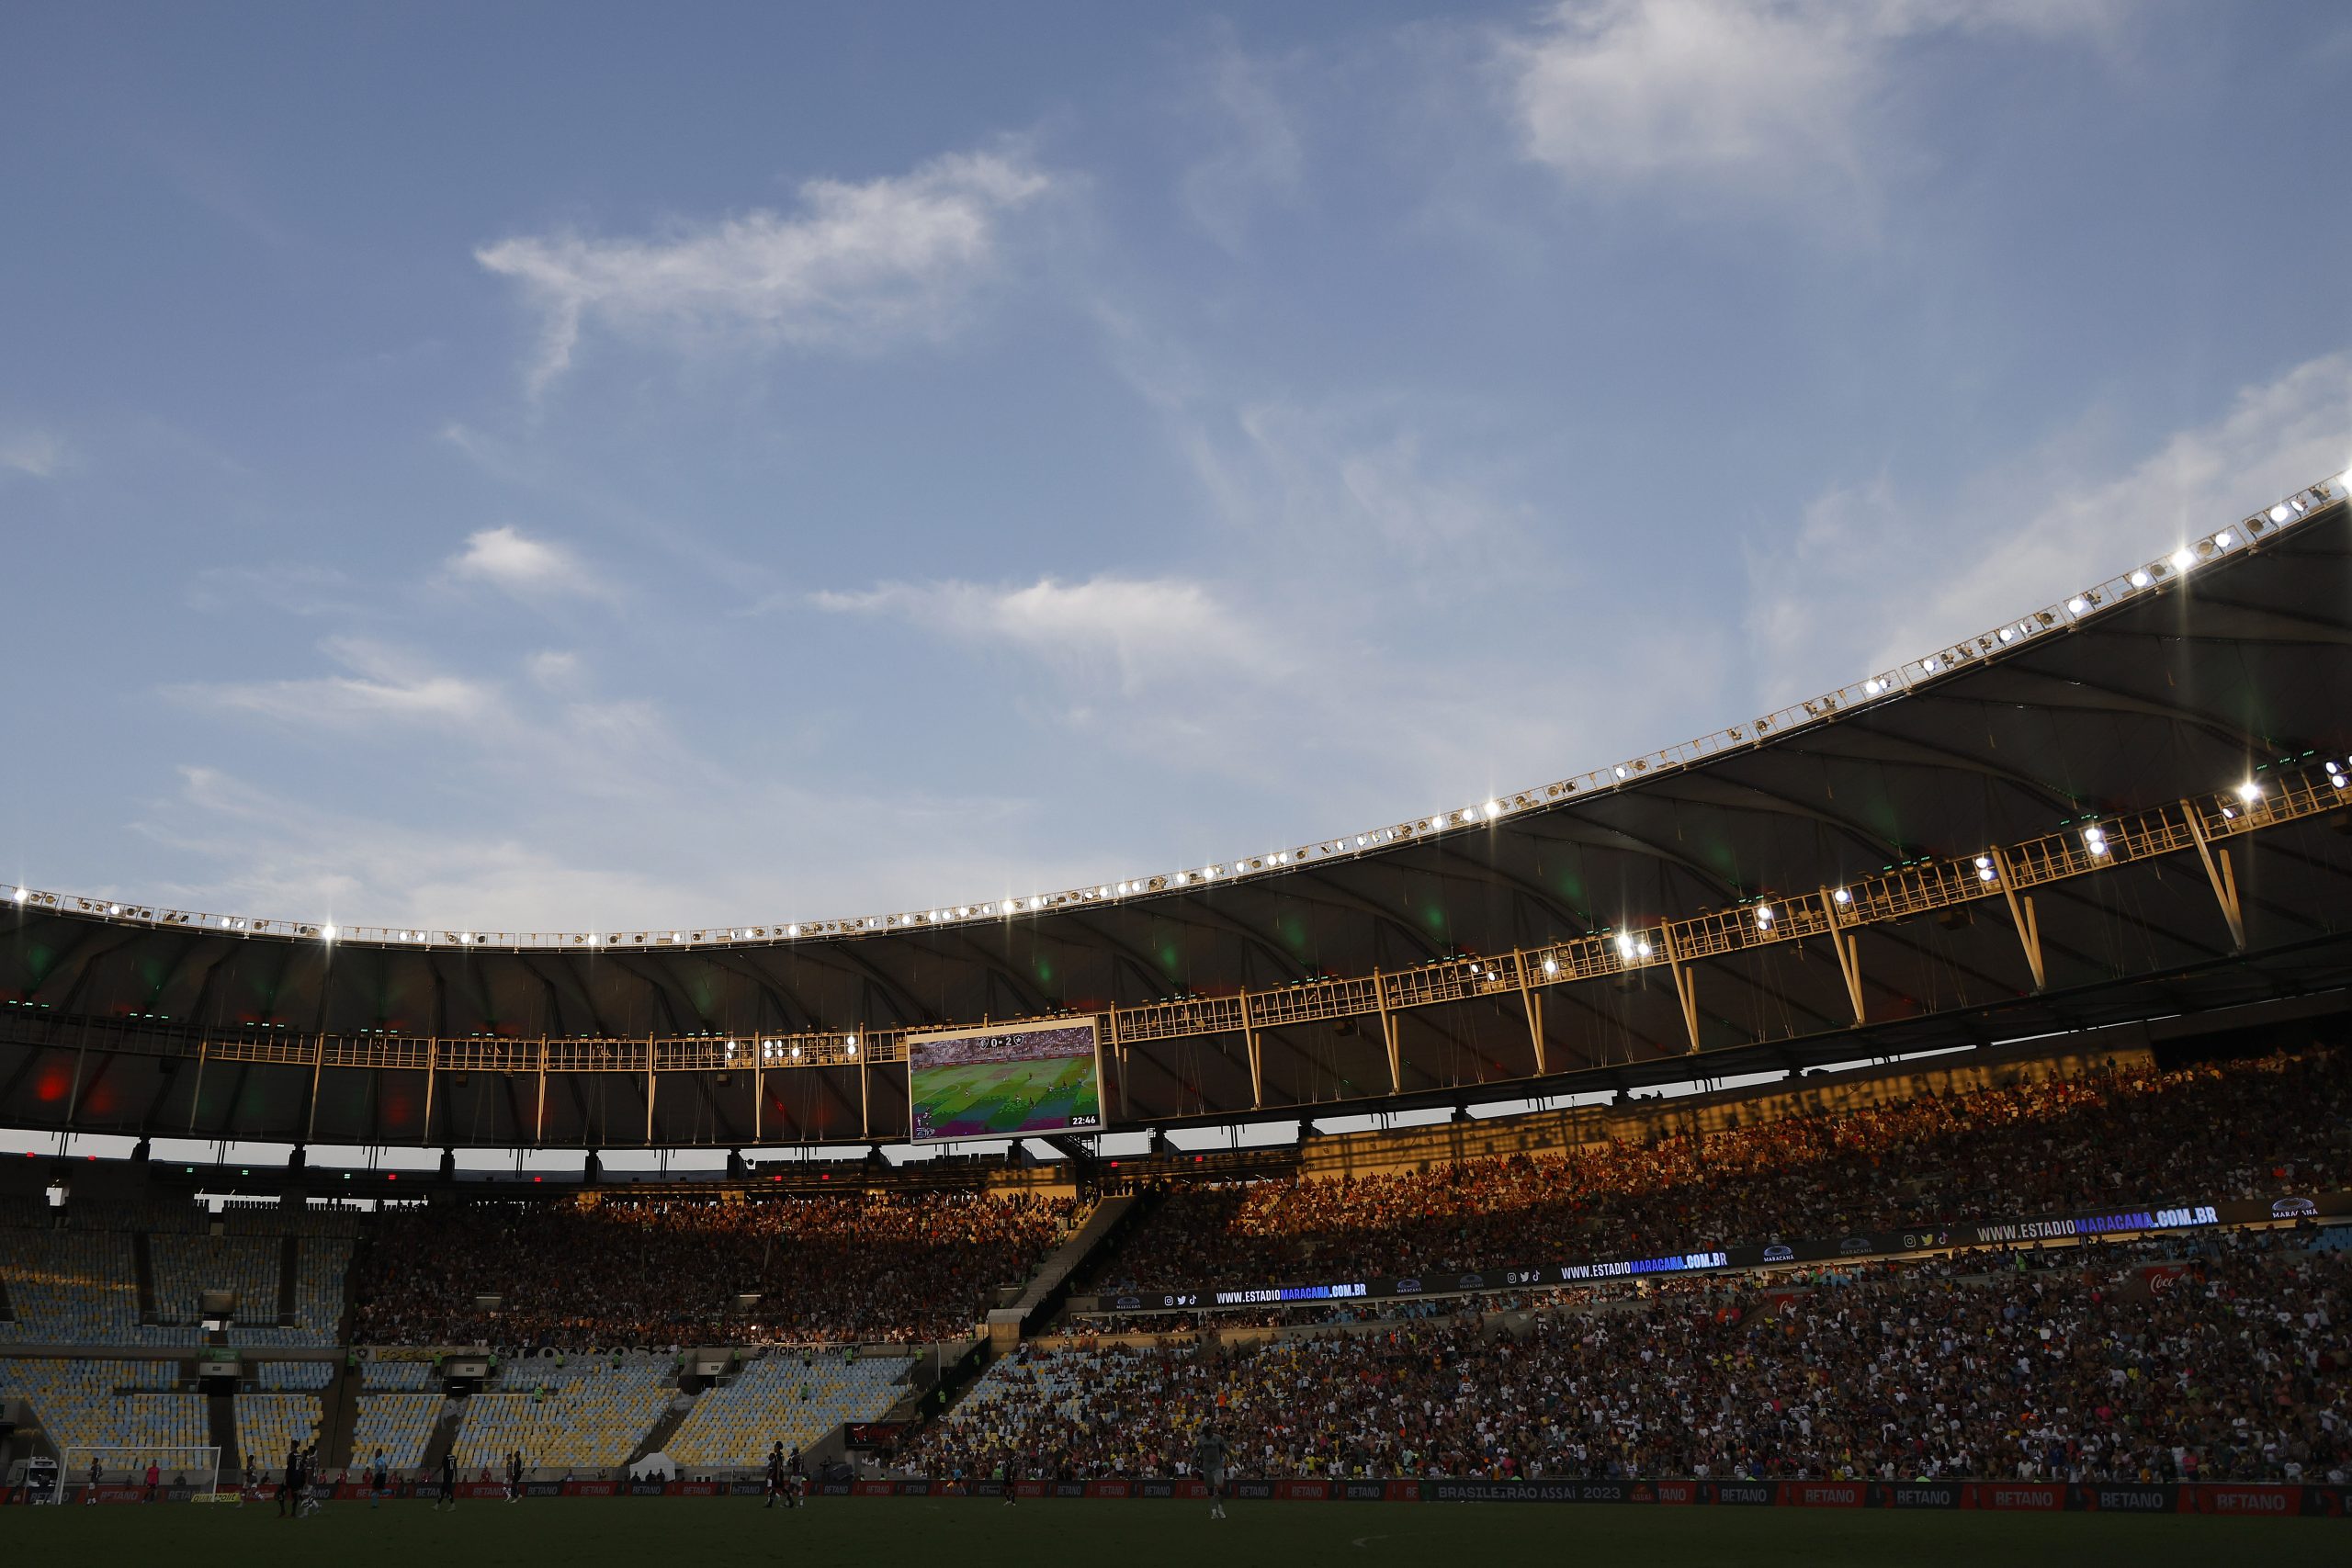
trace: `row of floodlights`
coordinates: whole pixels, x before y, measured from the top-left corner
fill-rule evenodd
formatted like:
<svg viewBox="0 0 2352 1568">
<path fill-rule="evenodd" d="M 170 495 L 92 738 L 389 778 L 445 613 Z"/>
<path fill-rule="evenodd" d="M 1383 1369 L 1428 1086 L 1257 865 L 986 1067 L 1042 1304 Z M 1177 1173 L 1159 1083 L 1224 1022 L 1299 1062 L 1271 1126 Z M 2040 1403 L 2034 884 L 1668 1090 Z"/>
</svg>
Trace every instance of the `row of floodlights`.
<svg viewBox="0 0 2352 1568">
<path fill-rule="evenodd" d="M 1499 798 L 1390 827 L 1292 851 L 1280 851 L 1147 878 L 1136 878 L 1057 895 L 1040 895 L 833 922 L 699 931 L 667 933 L 671 944 L 888 931 L 1034 913 L 1071 901 L 1091 902 L 1153 893 L 1282 868 L 1320 855 L 1337 855 L 1397 841 L 1416 832 L 1439 832 L 1497 820 L 1510 810 L 1530 807 L 1564 790 L 1558 785 L 1513 795 L 1509 805 Z M 2184 575 L 2204 560 L 2245 543 L 2265 523 L 2281 526 L 2336 499 L 2352 496 L 2352 468 L 2304 490 L 2235 525 L 2184 545 L 2163 560 L 2134 569 L 2124 580 L 2133 591 L 2149 589 L 2166 574 Z M 2007 625 L 1978 642 L 1988 651 L 2058 624 L 2049 611 Z M 1918 667 L 1929 676 L 1952 669 L 1970 650 L 1963 645 L 1922 658 Z M 659 933 L 617 933 L 571 939 L 592 947 L 661 940 Z M 2067 613 L 2079 618 L 2104 602 L 2098 591 L 2087 591 L 2066 601 Z M 1863 694 L 1873 698 L 1892 693 L 1901 683 L 1894 674 L 1865 679 Z M 1647 761 L 1638 760 L 1612 767 L 1612 778 L 1623 782 L 1647 769 Z M 267 923 L 218 916 L 223 930 L 262 930 Z M 404 930 L 386 936 L 398 942 L 430 942 L 433 932 Z M 485 945 L 490 937 L 469 931 L 455 934 L 456 945 Z M 314 931 L 324 942 L 335 941 L 336 928 L 331 925 Z M 25 903 L 28 891 L 19 886 L 15 901 Z M 108 914 L 120 916 L 121 906 L 109 905 Z"/>
</svg>

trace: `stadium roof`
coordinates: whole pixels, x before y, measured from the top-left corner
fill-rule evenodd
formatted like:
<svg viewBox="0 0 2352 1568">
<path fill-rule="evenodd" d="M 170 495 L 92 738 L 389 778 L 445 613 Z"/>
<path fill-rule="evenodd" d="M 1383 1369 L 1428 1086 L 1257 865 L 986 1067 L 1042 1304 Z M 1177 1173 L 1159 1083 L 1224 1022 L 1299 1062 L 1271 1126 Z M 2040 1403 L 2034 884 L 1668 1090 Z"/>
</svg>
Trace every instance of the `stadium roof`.
<svg viewBox="0 0 2352 1568">
<path fill-rule="evenodd" d="M 903 1136 L 905 1030 L 1074 1011 L 1102 1018 L 1114 1124 L 1352 1109 L 1690 1077 L 1694 1050 L 1726 1072 L 2156 1017 L 2343 987 L 2352 977 L 2344 896 L 2352 870 L 2341 795 L 2352 677 L 2352 521 L 2339 478 L 1982 637 L 1682 748 L 1274 854 L 987 905 L 707 931 L 534 934 L 344 930 L 0 888 L 0 1123 L 359 1145 L 745 1145 Z"/>
</svg>

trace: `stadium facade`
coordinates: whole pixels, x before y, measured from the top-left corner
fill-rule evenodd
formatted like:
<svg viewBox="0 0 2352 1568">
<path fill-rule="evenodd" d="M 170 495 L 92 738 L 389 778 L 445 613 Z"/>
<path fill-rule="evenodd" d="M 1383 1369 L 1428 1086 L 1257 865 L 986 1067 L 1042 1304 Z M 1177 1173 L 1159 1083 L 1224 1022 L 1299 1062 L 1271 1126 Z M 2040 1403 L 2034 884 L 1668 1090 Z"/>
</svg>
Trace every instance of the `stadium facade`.
<svg viewBox="0 0 2352 1568">
<path fill-rule="evenodd" d="M 1114 1129 L 1326 1115 L 1641 1086 L 2111 1027 L 2163 1029 L 2343 1010 L 2352 974 L 2346 697 L 2352 688 L 2352 508 L 2341 476 L 2183 543 L 2149 519 L 2161 555 L 2113 579 L 1896 668 L 1693 742 L 1491 800 L 1467 800 L 1338 838 L 1054 892 L 914 910 L 697 930 L 530 933 L 343 928 L 0 887 L 0 1124 L 50 1133 L 419 1148 L 770 1147 L 905 1138 L 909 1033 L 1020 1019 L 1092 1018 L 1102 1040 L 1105 1110 Z M 1564 668 L 1511 674 L 1535 704 L 1553 682 L 1599 677 Z"/>
</svg>

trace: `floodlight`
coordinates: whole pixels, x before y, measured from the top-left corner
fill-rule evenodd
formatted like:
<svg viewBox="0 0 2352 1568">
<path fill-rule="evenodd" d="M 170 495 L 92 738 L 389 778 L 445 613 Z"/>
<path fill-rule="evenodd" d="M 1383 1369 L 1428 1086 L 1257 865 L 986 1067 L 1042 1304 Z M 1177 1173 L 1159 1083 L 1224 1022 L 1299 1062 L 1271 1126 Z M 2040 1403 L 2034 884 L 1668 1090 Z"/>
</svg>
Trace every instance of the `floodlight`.
<svg viewBox="0 0 2352 1568">
<path fill-rule="evenodd" d="M 2103 857 L 2109 852 L 2106 836 L 2102 829 L 2094 825 L 2084 829 L 2083 840 L 2086 852 L 2094 857 Z"/>
<path fill-rule="evenodd" d="M 2148 570 L 2144 568 L 2134 570 L 2130 575 L 2128 580 L 2132 587 L 2144 589 L 2149 586 L 2153 580 Z"/>
<path fill-rule="evenodd" d="M 334 925 L 330 924 L 322 929 L 322 937 L 324 942 L 332 942 L 336 939 L 337 930 Z"/>
<path fill-rule="evenodd" d="M 2188 572 L 2196 563 L 2196 557 L 2188 547 L 2184 547 L 2176 550 L 2169 558 L 2170 563 L 2176 571 Z"/>
<path fill-rule="evenodd" d="M 1866 695 L 1878 695 L 1883 688 L 1882 682 L 1874 677 L 1864 682 L 1864 688 Z"/>
<path fill-rule="evenodd" d="M 793 924 L 786 927 L 786 937 L 797 937 L 800 930 L 797 924 Z"/>
<path fill-rule="evenodd" d="M 2285 502 L 2273 505 L 2268 513 L 2271 521 L 2275 524 L 2284 524 L 2291 514 L 2290 509 Z"/>
<path fill-rule="evenodd" d="M 1634 940 L 1630 934 L 1620 934 L 1617 939 L 1616 945 L 1622 958 L 1630 959 L 1634 954 Z"/>
<path fill-rule="evenodd" d="M 2086 613 L 2090 606 L 2087 599 L 2079 594 L 2067 601 L 2067 608 L 2071 614 L 2078 615 Z"/>
<path fill-rule="evenodd" d="M 1934 673 L 1939 667 L 1939 661 L 1938 656 L 1930 654 L 1922 660 L 1922 669 L 1929 673 Z"/>
<path fill-rule="evenodd" d="M 790 1055 L 797 1059 L 802 1055 L 803 1048 L 801 1044 L 797 1042 L 792 1045 Z"/>
<path fill-rule="evenodd" d="M 23 886 L 19 886 L 15 889 L 14 897 L 15 902 L 21 904 L 27 901 L 28 895 L 28 889 Z"/>
<path fill-rule="evenodd" d="M 1756 912 L 1756 920 L 1759 926 L 1769 927 L 1774 919 L 1774 913 L 1770 906 L 1759 906 Z"/>
<path fill-rule="evenodd" d="M 1489 819 L 1498 818 L 1502 813 L 1503 807 L 1498 800 L 1491 799 L 1486 804 L 1485 810 L 1486 814 Z"/>
<path fill-rule="evenodd" d="M 1558 970 L 1558 964 L 1555 958 L 1547 957 L 1544 960 L 1543 968 L 1547 975 L 1556 974 Z"/>
<path fill-rule="evenodd" d="M 2227 548 L 2235 541 L 2234 530 L 2223 529 L 2213 536 L 2213 544 L 2219 548 Z"/>
<path fill-rule="evenodd" d="M 2237 793 L 2241 799 L 2250 804 L 2262 798 L 2264 792 L 2262 786 L 2255 781 L 2249 780 L 2237 786 Z"/>
<path fill-rule="evenodd" d="M 1836 902 L 1840 906 L 1849 905 L 1851 901 L 1851 896 L 1848 888 L 1840 887 L 1835 891 L 1833 896 Z"/>
</svg>

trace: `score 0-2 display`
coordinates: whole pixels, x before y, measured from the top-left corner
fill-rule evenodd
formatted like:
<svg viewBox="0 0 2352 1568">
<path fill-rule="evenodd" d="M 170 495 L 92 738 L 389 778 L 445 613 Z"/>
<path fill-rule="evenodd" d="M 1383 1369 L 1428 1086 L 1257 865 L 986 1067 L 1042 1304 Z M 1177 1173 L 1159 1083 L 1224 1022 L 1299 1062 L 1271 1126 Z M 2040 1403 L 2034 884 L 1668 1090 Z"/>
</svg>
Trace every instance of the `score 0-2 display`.
<svg viewBox="0 0 2352 1568">
<path fill-rule="evenodd" d="M 912 1137 L 915 1142 L 1013 1137 L 1102 1126 L 1099 1046 L 1093 1020 L 982 1027 L 908 1037 Z"/>
</svg>

